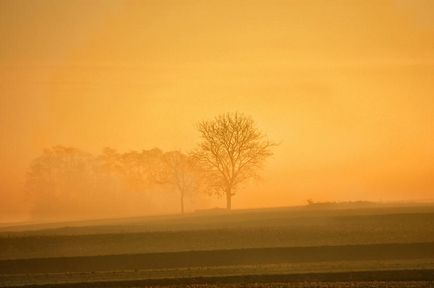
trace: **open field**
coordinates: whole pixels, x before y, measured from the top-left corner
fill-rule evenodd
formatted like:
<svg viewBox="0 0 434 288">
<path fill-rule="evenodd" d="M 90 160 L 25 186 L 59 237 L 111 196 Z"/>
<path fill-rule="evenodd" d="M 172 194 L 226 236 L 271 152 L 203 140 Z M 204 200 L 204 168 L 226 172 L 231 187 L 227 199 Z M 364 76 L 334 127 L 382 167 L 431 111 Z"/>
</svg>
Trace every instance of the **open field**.
<svg viewBox="0 0 434 288">
<path fill-rule="evenodd" d="M 27 231 L 5 231 L 0 234 L 0 259 L 86 256 L 203 250 L 241 249 L 271 247 L 336 246 L 342 245 L 394 243 L 409 243 L 430 242 L 434 241 L 434 205 L 424 207 L 401 207 L 362 209 L 271 209 L 244 211 L 234 211 L 234 213 L 200 214 L 193 214 L 182 217 L 151 217 L 143 219 L 124 220 L 124 224 L 115 221 L 111 226 L 109 222 L 104 222 L 105 225 L 69 227 Z"/>
<path fill-rule="evenodd" d="M 368 216 L 365 221 L 369 221 L 370 217 L 385 216 L 384 221 L 391 218 L 398 220 L 412 220 L 408 218 L 417 215 L 434 214 L 434 203 L 405 205 L 379 204 L 372 204 L 353 207 L 340 204 L 326 206 L 312 207 L 307 206 L 238 210 L 233 210 L 228 213 L 225 209 L 207 210 L 186 214 L 181 217 L 177 215 L 167 215 L 112 219 L 107 219 L 65 222 L 53 222 L 16 225 L 6 225 L 0 226 L 0 236 L 62 235 L 110 234 L 124 232 L 132 233 L 201 230 L 229 228 L 251 228 L 265 226 L 287 226 L 317 223 L 329 223 L 333 220 L 341 220 L 343 225 L 346 220 L 351 222 L 360 216 Z"/>
<path fill-rule="evenodd" d="M 52 273 L 107 271 L 142 269 L 178 268 L 185 267 L 207 267 L 237 265 L 261 265 L 266 264 L 318 262 L 347 261 L 364 261 L 375 260 L 379 261 L 392 260 L 421 259 L 431 259 L 434 255 L 434 242 L 430 243 L 396 244 L 382 244 L 338 246 L 302 247 L 268 248 L 260 248 L 228 250 L 193 251 L 116 255 L 69 257 L 4 260 L 0 261 L 0 274 Z"/>
<path fill-rule="evenodd" d="M 0 283 L 4 286 L 39 284 L 66 283 L 80 283 L 84 282 L 89 283 L 99 282 L 144 280 L 151 279 L 179 279 L 203 277 L 237 276 L 248 275 L 276 275 L 318 273 L 327 273 L 367 271 L 402 271 L 406 270 L 425 271 L 434 269 L 434 259 L 398 259 L 400 260 L 336 261 L 324 261 L 291 263 L 240 265 L 218 266 L 184 267 L 152 269 L 140 269 L 120 270 L 120 266 L 117 270 L 80 272 L 30 273 L 31 272 L 16 274 L 16 273 L 0 275 Z M 420 278 L 412 278 L 408 280 L 416 280 Z"/>
<path fill-rule="evenodd" d="M 364 271 L 342 272 L 312 273 L 256 275 L 241 275 L 209 277 L 191 277 L 148 279 L 105 281 L 63 282 L 45 284 L 40 283 L 28 285 L 22 284 L 12 285 L 8 287 L 42 287 L 46 288 L 51 287 L 75 287 L 79 288 L 84 287 L 125 287 L 129 288 L 136 287 L 354 287 L 353 284 L 358 285 L 355 287 L 431 287 L 433 283 L 434 270 L 390 270 L 388 271 Z"/>
<path fill-rule="evenodd" d="M 190 214 L 183 217 L 172 216 L 96 221 L 91 225 L 87 222 L 75 222 L 65 226 L 54 224 L 4 228 L 0 235 L 0 286 L 61 285 L 80 287 L 143 287 L 147 286 L 168 287 L 381 287 L 386 282 L 388 287 L 431 287 L 434 276 L 434 206 L 413 207 L 378 207 L 354 209 L 318 209 L 304 208 L 272 209 Z"/>
</svg>

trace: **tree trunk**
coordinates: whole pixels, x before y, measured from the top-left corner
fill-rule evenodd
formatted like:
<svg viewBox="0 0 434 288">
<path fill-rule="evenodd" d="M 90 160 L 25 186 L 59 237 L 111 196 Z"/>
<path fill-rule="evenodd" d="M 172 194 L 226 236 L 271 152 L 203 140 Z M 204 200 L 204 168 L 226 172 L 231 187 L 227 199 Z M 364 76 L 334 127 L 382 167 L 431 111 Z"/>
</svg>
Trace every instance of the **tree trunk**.
<svg viewBox="0 0 434 288">
<path fill-rule="evenodd" d="M 231 210 L 231 200 L 232 196 L 231 189 L 227 189 L 226 194 L 227 208 L 226 206 L 227 210 Z"/>
<path fill-rule="evenodd" d="M 184 194 L 185 193 L 181 192 L 180 205 L 181 203 L 181 214 L 184 214 Z"/>
</svg>

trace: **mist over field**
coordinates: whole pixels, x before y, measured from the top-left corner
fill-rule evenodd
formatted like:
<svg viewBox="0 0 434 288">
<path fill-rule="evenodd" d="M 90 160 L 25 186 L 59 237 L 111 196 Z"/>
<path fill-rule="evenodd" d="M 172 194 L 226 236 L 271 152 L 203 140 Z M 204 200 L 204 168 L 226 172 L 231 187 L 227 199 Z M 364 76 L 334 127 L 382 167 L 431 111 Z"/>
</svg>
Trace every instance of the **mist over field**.
<svg viewBox="0 0 434 288">
<path fill-rule="evenodd" d="M 0 288 L 123 287 L 228 287 L 389 287 L 433 287 L 434 275 L 434 0 L 131 0 L 0 0 Z"/>
<path fill-rule="evenodd" d="M 0 132 L 0 194 L 0 222 L 32 220 L 33 198 L 25 190 L 26 175 L 32 162 L 47 149 L 57 146 L 72 147 L 96 157 L 108 146 L 121 153 L 158 148 L 165 152 L 179 150 L 186 154 L 195 148 L 200 139 L 196 126 L 198 122 L 228 112 L 241 112 L 252 117 L 259 129 L 278 145 L 266 163 L 258 181 L 248 182 L 234 198 L 233 208 L 243 208 L 304 205 L 307 199 L 318 201 L 433 201 L 434 190 L 433 75 L 434 8 L 431 1 L 318 1 L 306 3 L 299 1 L 220 1 L 212 3 L 201 1 L 124 1 L 94 2 L 41 0 L 32 2 L 1 0 L 0 5 Z M 177 212 L 176 200 L 158 191 L 153 209 L 138 195 L 127 194 L 121 188 L 122 205 L 112 197 L 86 196 L 88 204 L 95 208 L 94 217 L 113 217 Z M 188 210 L 225 206 L 226 198 L 205 197 L 200 205 L 189 205 Z M 99 186 L 94 195 L 104 194 L 106 189 Z"/>
</svg>

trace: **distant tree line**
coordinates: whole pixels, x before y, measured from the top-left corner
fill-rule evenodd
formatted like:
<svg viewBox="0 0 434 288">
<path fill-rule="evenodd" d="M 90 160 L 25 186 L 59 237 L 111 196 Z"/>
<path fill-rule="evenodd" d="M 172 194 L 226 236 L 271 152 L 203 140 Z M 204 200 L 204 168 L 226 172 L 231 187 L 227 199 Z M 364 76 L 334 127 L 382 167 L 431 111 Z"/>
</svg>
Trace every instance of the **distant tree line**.
<svg viewBox="0 0 434 288">
<path fill-rule="evenodd" d="M 77 212 L 86 217 L 115 213 L 117 209 L 132 207 L 130 202 L 141 202 L 149 206 L 162 205 L 168 199 L 177 197 L 180 212 L 185 213 L 185 198 L 205 194 L 215 194 L 225 196 L 228 210 L 232 207 L 232 198 L 242 182 L 255 176 L 267 157 L 271 155 L 271 148 L 274 144 L 268 141 L 255 125 L 251 118 L 240 113 L 226 113 L 209 120 L 199 122 L 197 126 L 201 139 L 193 151 L 186 153 L 179 151 L 163 151 L 157 148 L 148 150 L 132 151 L 121 153 L 111 148 L 105 148 L 97 156 L 73 147 L 57 146 L 45 149 L 40 156 L 33 160 L 26 175 L 26 189 L 30 197 L 34 215 L 40 217 L 48 215 L 59 215 L 63 217 L 73 217 Z M 158 205 L 155 199 L 161 199 Z"/>
</svg>

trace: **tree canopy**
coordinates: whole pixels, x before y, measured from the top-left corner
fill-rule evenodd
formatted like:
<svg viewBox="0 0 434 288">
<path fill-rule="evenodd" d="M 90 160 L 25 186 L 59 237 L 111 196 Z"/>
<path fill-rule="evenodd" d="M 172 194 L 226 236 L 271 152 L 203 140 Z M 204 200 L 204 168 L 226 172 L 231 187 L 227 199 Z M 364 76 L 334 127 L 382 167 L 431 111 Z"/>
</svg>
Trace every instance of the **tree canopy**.
<svg viewBox="0 0 434 288">
<path fill-rule="evenodd" d="M 211 120 L 205 120 L 198 123 L 198 130 L 201 137 L 201 141 L 193 155 L 207 173 L 211 186 L 216 193 L 225 195 L 227 202 L 227 209 L 231 209 L 231 199 L 239 185 L 246 180 L 257 175 L 258 170 L 261 168 L 267 158 L 272 155 L 271 148 L 274 144 L 266 139 L 265 135 L 257 128 L 252 118 L 240 113 L 225 113 L 218 116 Z"/>
<path fill-rule="evenodd" d="M 57 215 L 61 217 L 72 218 L 76 215 L 87 217 L 113 211 L 136 211 L 137 207 L 147 207 L 148 210 L 141 213 L 152 213 L 156 207 L 167 207 L 171 199 L 175 198 L 182 214 L 185 210 L 185 197 L 191 198 L 204 191 L 226 196 L 227 208 L 231 209 L 231 200 L 241 183 L 256 175 L 268 157 L 272 154 L 271 149 L 273 145 L 256 126 L 252 118 L 240 113 L 225 113 L 212 119 L 199 122 L 198 127 L 201 138 L 197 147 L 192 153 L 184 153 L 178 150 L 165 152 L 157 148 L 139 151 L 133 150 L 121 153 L 111 148 L 106 148 L 97 156 L 73 147 L 55 146 L 44 150 L 42 154 L 33 160 L 28 170 L 26 181 L 26 188 L 32 202 L 34 215 L 42 218 L 46 215 Z"/>
</svg>

